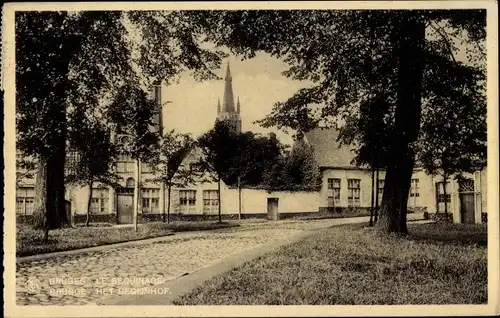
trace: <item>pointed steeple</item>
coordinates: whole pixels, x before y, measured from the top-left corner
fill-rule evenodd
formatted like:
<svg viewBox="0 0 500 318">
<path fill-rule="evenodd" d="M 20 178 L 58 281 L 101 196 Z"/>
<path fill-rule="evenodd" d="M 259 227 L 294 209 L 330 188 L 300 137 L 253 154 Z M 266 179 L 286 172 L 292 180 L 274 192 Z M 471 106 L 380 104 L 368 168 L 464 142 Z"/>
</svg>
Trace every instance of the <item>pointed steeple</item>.
<svg viewBox="0 0 500 318">
<path fill-rule="evenodd" d="M 227 66 L 225 80 L 223 100 L 222 101 L 222 109 L 221 106 L 220 100 L 218 100 L 218 112 L 216 122 L 224 121 L 230 123 L 236 133 L 241 133 L 241 120 L 239 112 L 240 112 L 240 102 L 238 97 L 236 108 L 235 106 L 235 102 L 232 84 L 232 79 L 229 62 L 228 61 Z"/>
<path fill-rule="evenodd" d="M 226 81 L 228 80 L 232 80 L 232 77 L 230 71 L 230 65 L 228 61 L 227 63 L 227 67 L 225 79 Z"/>
<path fill-rule="evenodd" d="M 231 76 L 229 63 L 228 61 L 225 80 L 225 84 L 222 109 L 223 112 L 234 113 L 235 111 L 234 98 L 232 84 L 232 78 Z"/>
</svg>

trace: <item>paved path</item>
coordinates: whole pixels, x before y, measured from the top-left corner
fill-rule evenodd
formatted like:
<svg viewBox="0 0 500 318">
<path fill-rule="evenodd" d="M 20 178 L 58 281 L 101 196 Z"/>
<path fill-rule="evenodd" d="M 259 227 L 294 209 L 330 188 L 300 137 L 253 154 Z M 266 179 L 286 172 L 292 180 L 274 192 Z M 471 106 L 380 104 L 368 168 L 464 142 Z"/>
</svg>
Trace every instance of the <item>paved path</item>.
<svg viewBox="0 0 500 318">
<path fill-rule="evenodd" d="M 365 222 L 367 217 L 359 218 L 306 221 L 290 221 L 243 223 L 241 227 L 225 229 L 208 232 L 194 232 L 171 236 L 164 240 L 131 246 L 115 247 L 92 252 L 75 254 L 17 263 L 16 276 L 17 305 L 77 305 L 94 304 L 138 294 L 169 294 L 173 291 L 165 287 L 168 282 L 185 274 L 194 272 L 202 268 L 206 268 L 219 261 L 247 253 L 251 255 L 258 247 L 276 246 L 294 238 L 301 233 L 341 224 Z"/>
</svg>

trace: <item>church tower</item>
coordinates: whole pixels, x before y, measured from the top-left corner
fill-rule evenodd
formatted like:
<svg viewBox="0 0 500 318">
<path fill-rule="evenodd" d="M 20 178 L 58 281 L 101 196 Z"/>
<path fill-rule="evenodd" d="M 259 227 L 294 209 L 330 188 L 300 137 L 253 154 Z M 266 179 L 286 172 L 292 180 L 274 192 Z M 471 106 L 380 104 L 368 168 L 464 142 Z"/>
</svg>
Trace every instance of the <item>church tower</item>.
<svg viewBox="0 0 500 318">
<path fill-rule="evenodd" d="M 236 107 L 235 108 L 235 103 L 232 85 L 232 78 L 229 64 L 228 62 L 227 69 L 225 79 L 224 96 L 223 94 L 222 107 L 218 99 L 217 112 L 217 117 L 216 122 L 223 121 L 228 122 L 234 129 L 235 133 L 241 133 L 240 103 L 239 98 L 238 99 Z"/>
</svg>

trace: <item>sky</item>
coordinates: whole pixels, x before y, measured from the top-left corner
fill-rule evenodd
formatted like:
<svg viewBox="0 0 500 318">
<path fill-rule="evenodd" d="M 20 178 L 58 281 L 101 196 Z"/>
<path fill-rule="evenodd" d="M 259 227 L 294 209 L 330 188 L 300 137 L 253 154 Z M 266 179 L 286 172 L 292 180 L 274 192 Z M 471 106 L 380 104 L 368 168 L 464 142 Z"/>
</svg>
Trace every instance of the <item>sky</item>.
<svg viewBox="0 0 500 318">
<path fill-rule="evenodd" d="M 208 131 L 213 127 L 217 114 L 217 98 L 223 99 L 224 89 L 224 79 L 227 65 L 229 61 L 232 77 L 233 93 L 236 101 L 239 96 L 241 107 L 242 131 L 251 131 L 255 133 L 268 134 L 274 131 L 281 142 L 288 144 L 292 142 L 291 136 L 272 128 L 268 129 L 263 128 L 253 122 L 263 118 L 270 113 L 275 102 L 284 101 L 293 95 L 298 89 L 308 86 L 307 82 L 294 81 L 285 77 L 280 73 L 287 69 L 286 65 L 281 61 L 264 53 L 259 53 L 255 58 L 243 61 L 238 57 L 233 56 L 223 61 L 218 74 L 221 80 L 198 82 L 187 73 L 182 74 L 179 83 L 162 87 L 162 102 L 166 103 L 163 109 L 163 116 L 164 128 L 168 130 L 173 129 L 177 132 L 190 133 L 196 137 Z"/>
</svg>

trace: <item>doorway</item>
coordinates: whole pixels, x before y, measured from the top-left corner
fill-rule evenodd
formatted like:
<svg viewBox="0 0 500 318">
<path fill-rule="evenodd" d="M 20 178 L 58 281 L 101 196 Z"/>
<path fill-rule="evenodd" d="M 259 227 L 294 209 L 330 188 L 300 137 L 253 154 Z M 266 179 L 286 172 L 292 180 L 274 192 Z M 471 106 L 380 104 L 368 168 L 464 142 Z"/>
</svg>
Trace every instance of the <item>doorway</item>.
<svg viewBox="0 0 500 318">
<path fill-rule="evenodd" d="M 474 194 L 475 193 L 460 193 L 460 208 L 462 223 L 471 224 L 475 223 Z"/>
<path fill-rule="evenodd" d="M 117 191 L 117 224 L 133 224 L 133 188 L 122 188 Z"/>
<path fill-rule="evenodd" d="M 471 224 L 475 223 L 475 193 L 474 180 L 470 179 L 464 179 L 460 181 L 459 187 L 460 191 L 459 197 L 460 199 L 460 206 L 461 222 L 464 223 Z"/>
<path fill-rule="evenodd" d="M 279 220 L 279 214 L 278 209 L 279 199 L 277 198 L 268 198 L 267 201 L 267 207 L 268 219 L 274 221 Z"/>
</svg>

